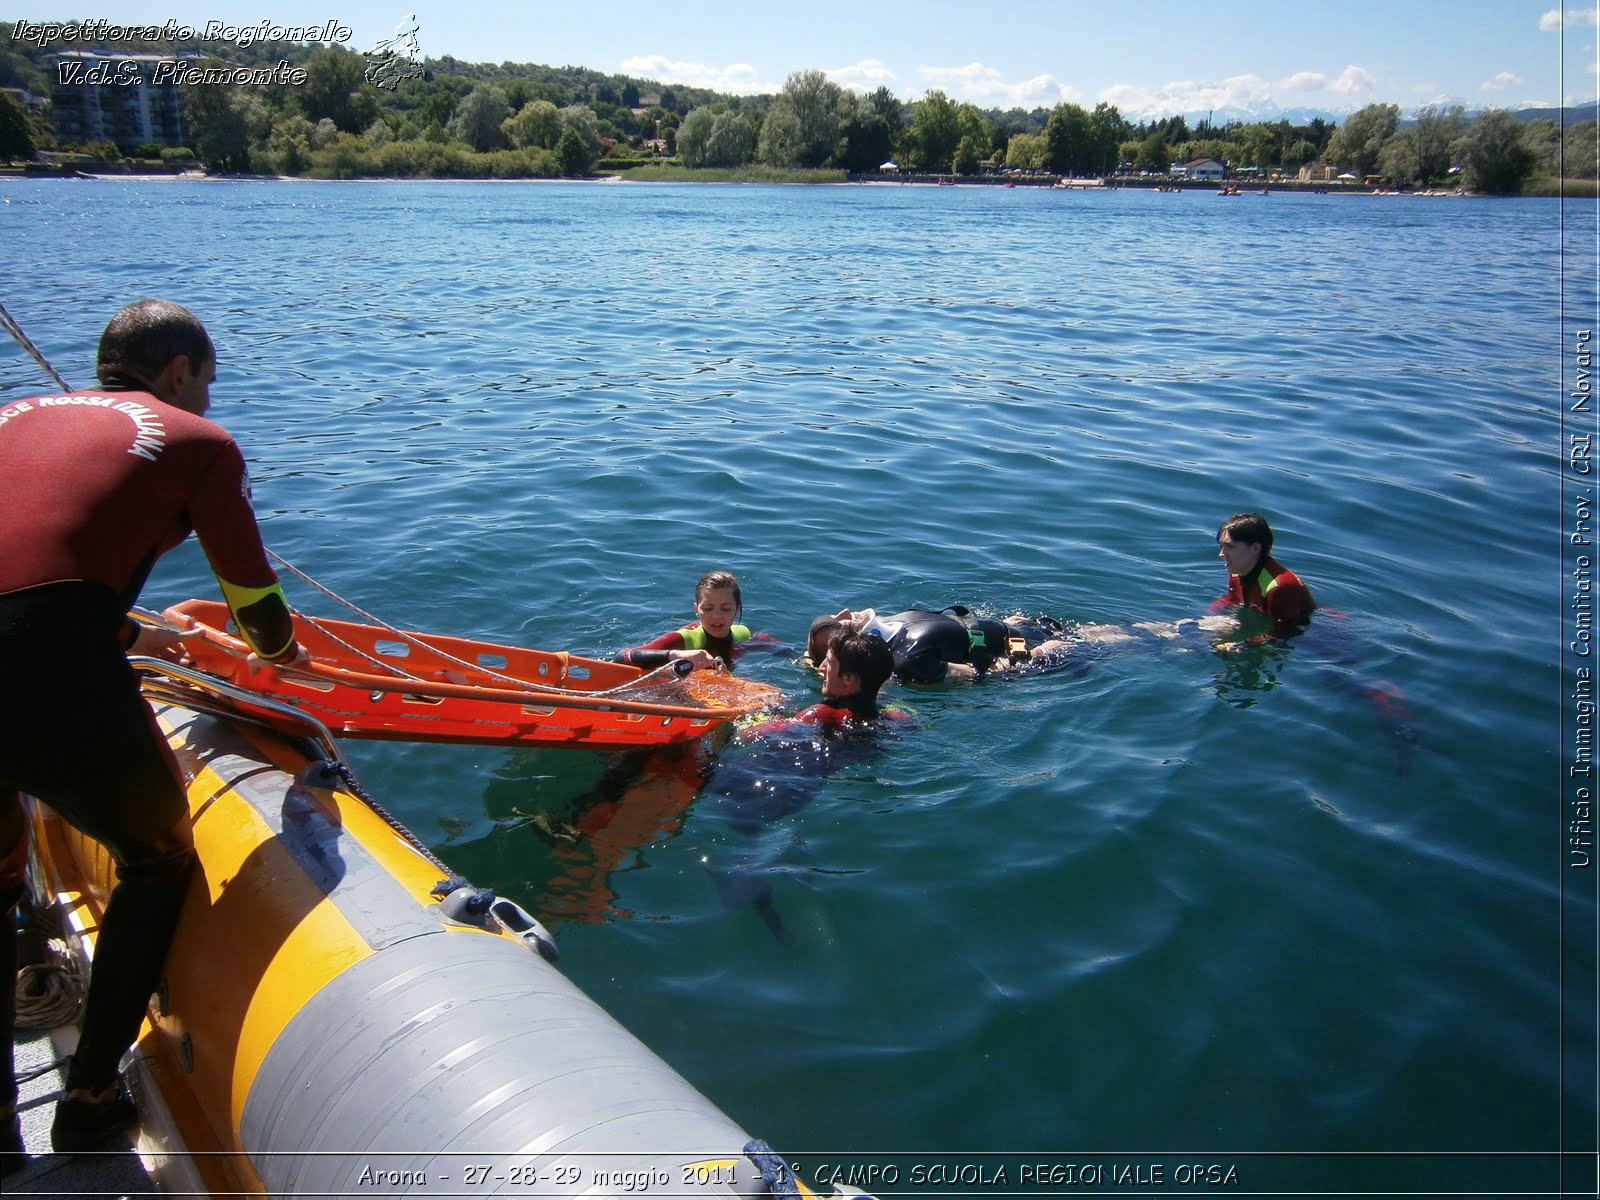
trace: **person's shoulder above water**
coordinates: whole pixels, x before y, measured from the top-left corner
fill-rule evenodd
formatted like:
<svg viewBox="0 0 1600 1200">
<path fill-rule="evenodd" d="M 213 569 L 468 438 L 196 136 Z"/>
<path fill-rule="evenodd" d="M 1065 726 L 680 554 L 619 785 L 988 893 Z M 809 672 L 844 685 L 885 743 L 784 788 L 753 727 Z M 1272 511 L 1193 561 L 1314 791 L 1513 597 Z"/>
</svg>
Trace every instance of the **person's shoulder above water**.
<svg viewBox="0 0 1600 1200">
<path fill-rule="evenodd" d="M 834 626 L 820 667 L 822 674 L 822 700 L 789 718 L 776 718 L 744 729 L 740 736 L 746 740 L 793 731 L 801 726 L 815 726 L 827 731 L 836 731 L 854 724 L 870 724 L 885 714 L 878 701 L 879 693 L 893 672 L 893 655 L 882 639 L 842 626 Z"/>
<path fill-rule="evenodd" d="M 640 645 L 626 648 L 617 654 L 616 661 L 643 668 L 655 668 L 674 660 L 688 660 L 698 667 L 723 667 L 731 669 L 736 660 L 750 650 L 761 650 L 771 653 L 787 652 L 788 648 L 766 634 L 755 634 L 737 620 L 742 614 L 742 595 L 737 578 L 729 572 L 719 570 L 706 573 L 696 584 L 694 606 L 695 620 Z"/>
<path fill-rule="evenodd" d="M 1248 642 L 1292 638 L 1307 629 L 1317 606 L 1308 586 L 1273 557 L 1274 534 L 1266 518 L 1257 513 L 1237 513 L 1222 523 L 1215 538 L 1229 574 L 1228 591 L 1212 603 L 1213 612 L 1239 606 L 1270 621 L 1268 630 L 1246 637 Z"/>
</svg>

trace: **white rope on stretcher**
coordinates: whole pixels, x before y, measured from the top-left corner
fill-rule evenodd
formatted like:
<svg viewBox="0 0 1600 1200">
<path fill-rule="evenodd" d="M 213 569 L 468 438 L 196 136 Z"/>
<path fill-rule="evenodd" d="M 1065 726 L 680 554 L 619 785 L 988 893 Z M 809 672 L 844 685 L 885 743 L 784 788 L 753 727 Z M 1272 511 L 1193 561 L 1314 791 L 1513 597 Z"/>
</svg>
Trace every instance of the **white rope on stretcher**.
<svg viewBox="0 0 1600 1200">
<path fill-rule="evenodd" d="M 676 665 L 671 661 L 611 689 L 592 691 L 539 684 L 500 673 L 481 664 L 468 662 L 391 625 L 329 589 L 270 549 L 265 552 L 279 565 L 316 590 L 345 607 L 362 619 L 403 641 L 472 671 L 482 673 L 533 695 L 553 693 L 603 697 L 658 681 L 658 677 L 672 672 Z M 366 660 L 382 667 L 401 678 L 424 682 L 421 678 L 389 663 L 384 662 L 347 643 L 308 615 L 296 612 L 299 617 L 328 638 Z"/>
</svg>

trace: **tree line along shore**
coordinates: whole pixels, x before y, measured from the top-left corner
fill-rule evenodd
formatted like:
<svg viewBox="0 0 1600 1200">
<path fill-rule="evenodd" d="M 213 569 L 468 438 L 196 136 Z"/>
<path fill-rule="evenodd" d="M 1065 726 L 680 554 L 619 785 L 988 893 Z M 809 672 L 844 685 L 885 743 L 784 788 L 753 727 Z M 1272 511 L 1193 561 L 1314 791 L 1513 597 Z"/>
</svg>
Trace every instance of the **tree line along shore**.
<svg viewBox="0 0 1600 1200">
<path fill-rule="evenodd" d="M 774 95 L 738 96 L 572 67 L 472 64 L 446 57 L 405 64 L 407 71 L 373 83 L 375 59 L 334 45 L 257 41 L 247 45 L 161 43 L 139 47 L 144 59 L 191 57 L 197 66 L 236 69 L 179 72 L 180 144 L 72 138 L 73 124 L 60 118 L 76 96 L 63 68 L 63 47 L 14 38 L 12 22 L 0 22 L 0 154 L 13 171 L 247 174 L 316 178 L 541 179 L 594 177 L 770 182 L 947 181 L 1030 184 L 1093 179 L 1124 186 L 1219 186 L 1185 178 L 1187 164 L 1216 163 L 1230 182 L 1296 191 L 1445 190 L 1497 194 L 1595 193 L 1597 122 L 1560 123 L 1499 110 L 1469 115 L 1459 107 L 1428 106 L 1405 115 L 1393 104 L 1372 104 L 1337 123 L 1325 120 L 1190 125 L 1183 116 L 1131 122 L 1110 104 L 985 111 L 936 91 L 909 103 L 882 88 L 862 95 L 836 85 L 819 70 L 798 71 Z"/>
</svg>

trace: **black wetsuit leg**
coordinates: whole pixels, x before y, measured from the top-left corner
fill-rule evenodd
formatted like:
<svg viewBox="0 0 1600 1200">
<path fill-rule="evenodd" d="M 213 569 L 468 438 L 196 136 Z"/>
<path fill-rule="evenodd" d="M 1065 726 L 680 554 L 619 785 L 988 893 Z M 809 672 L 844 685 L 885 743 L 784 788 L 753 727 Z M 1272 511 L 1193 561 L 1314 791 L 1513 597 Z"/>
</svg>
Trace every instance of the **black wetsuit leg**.
<svg viewBox="0 0 1600 1200">
<path fill-rule="evenodd" d="M 171 753 L 138 689 L 118 637 L 124 613 L 110 590 L 82 582 L 48 585 L 0 597 L 0 660 L 7 664 L 6 682 L 0 689 L 0 794 L 19 789 L 45 801 L 75 828 L 104 845 L 117 863 L 119 881 L 110 894 L 98 935 L 79 1041 L 66 1087 L 103 1090 L 114 1081 L 122 1055 L 133 1043 L 161 973 L 195 861 L 187 803 Z"/>
</svg>

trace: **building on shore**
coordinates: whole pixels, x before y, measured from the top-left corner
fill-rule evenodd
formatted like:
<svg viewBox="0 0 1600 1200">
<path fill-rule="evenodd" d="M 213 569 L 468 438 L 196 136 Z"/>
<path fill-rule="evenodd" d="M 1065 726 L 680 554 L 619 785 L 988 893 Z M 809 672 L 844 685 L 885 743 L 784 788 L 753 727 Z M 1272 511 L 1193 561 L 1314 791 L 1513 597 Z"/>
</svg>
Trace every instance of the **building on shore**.
<svg viewBox="0 0 1600 1200">
<path fill-rule="evenodd" d="M 111 142 L 125 150 L 141 145 L 180 146 L 189 144 L 173 57 L 150 54 L 118 54 L 89 51 L 69 51 L 57 56 L 51 91 L 52 119 L 58 137 L 65 143 Z"/>
</svg>

